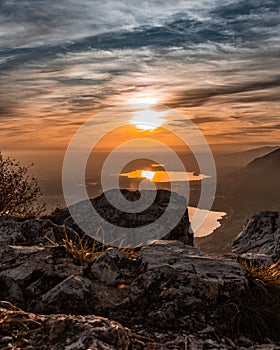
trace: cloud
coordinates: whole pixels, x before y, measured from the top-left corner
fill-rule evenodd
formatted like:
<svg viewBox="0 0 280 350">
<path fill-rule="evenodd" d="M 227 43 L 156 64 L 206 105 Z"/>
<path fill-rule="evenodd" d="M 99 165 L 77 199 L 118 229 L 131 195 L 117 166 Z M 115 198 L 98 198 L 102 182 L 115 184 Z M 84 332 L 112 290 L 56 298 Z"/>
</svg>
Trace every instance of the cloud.
<svg viewBox="0 0 280 350">
<path fill-rule="evenodd" d="M 0 89 L 3 97 L 0 103 L 0 123 L 16 124 L 20 120 L 30 120 L 46 127 L 76 127 L 93 114 L 107 107 L 125 103 L 135 95 L 148 94 L 157 95 L 160 102 L 188 114 L 202 128 L 206 128 L 208 123 L 218 123 L 224 120 L 234 123 L 249 122 L 253 118 L 262 125 L 279 117 L 279 62 L 280 30 L 279 18 L 280 4 L 278 0 L 261 1 L 219 0 L 200 0 L 193 2 L 182 0 L 167 1 L 107 0 L 74 0 L 49 1 L 39 0 L 3 0 L 0 4 L 0 74 L 2 83 Z M 228 131 L 216 128 L 217 137 L 225 137 Z M 175 126 L 184 125 L 183 121 L 173 121 Z"/>
<path fill-rule="evenodd" d="M 268 89 L 274 89 L 280 87 L 280 76 L 266 81 L 256 81 L 246 82 L 242 84 L 231 85 L 227 85 L 210 89 L 198 89 L 182 91 L 178 92 L 173 98 L 173 101 L 167 102 L 167 104 L 174 108 L 179 107 L 186 107 L 199 106 L 204 104 L 215 97 L 236 95 L 244 93 L 260 91 Z M 272 101 L 277 99 L 276 95 L 272 94 L 267 95 L 269 96 L 264 95 L 260 96 L 243 96 L 237 97 L 235 101 L 242 102 L 248 101 L 252 102 L 261 101 Z"/>
</svg>

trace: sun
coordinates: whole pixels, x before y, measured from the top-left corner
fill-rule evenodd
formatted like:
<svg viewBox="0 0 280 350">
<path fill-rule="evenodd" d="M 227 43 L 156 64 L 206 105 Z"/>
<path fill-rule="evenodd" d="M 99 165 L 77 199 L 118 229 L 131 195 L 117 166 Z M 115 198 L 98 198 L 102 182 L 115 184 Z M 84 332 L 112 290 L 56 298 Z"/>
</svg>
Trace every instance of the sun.
<svg viewBox="0 0 280 350">
<path fill-rule="evenodd" d="M 144 94 L 146 95 L 136 95 L 129 99 L 129 102 L 134 105 L 134 112 L 132 113 L 132 117 L 129 123 L 133 125 L 138 129 L 145 131 L 153 131 L 161 126 L 166 122 L 165 118 L 167 114 L 167 110 L 160 110 L 155 106 L 158 102 L 159 98 L 155 94 L 151 95 Z"/>
<path fill-rule="evenodd" d="M 166 116 L 167 112 L 165 111 L 157 111 L 147 108 L 149 109 L 145 109 L 134 112 L 131 121 L 130 119 L 130 124 L 134 125 L 136 128 L 141 130 L 148 131 L 152 131 L 158 128 L 163 125 L 166 121 L 164 117 Z"/>
<path fill-rule="evenodd" d="M 155 173 L 156 172 L 150 171 L 143 170 L 141 174 L 142 178 L 146 178 L 151 181 L 152 181 L 155 175 Z"/>
</svg>

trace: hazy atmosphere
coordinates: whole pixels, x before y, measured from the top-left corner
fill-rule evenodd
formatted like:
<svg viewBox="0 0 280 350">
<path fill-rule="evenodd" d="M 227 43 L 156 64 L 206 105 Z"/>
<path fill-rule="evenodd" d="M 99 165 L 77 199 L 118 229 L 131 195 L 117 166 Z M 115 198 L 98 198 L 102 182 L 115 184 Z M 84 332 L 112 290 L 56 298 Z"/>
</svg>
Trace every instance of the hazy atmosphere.
<svg viewBox="0 0 280 350">
<path fill-rule="evenodd" d="M 280 350 L 280 5 L 279 0 L 0 0 L 0 350 Z"/>
<path fill-rule="evenodd" d="M 250 186 L 259 187 L 256 176 L 240 170 L 256 158 L 267 154 L 279 146 L 280 134 L 280 118 L 279 95 L 280 91 L 279 58 L 280 36 L 279 13 L 280 5 L 278 1 L 191 1 L 103 1 L 23 1 L 3 0 L 0 5 L 0 73 L 1 81 L 0 120 L 0 148 L 5 156 L 15 157 L 26 165 L 34 163 L 32 170 L 42 189 L 48 210 L 65 204 L 62 193 L 61 177 L 64 154 L 74 134 L 87 120 L 91 119 L 91 138 L 99 139 L 95 152 L 88 161 L 86 183 L 88 193 L 92 198 L 102 192 L 100 174 L 105 157 L 121 143 L 145 137 L 137 146 L 138 158 L 149 158 L 149 152 L 157 151 L 151 141 L 156 140 L 179 152 L 187 174 L 197 180 L 201 172 L 188 147 L 180 138 L 190 142 L 193 132 L 188 120 L 193 122 L 209 144 L 214 154 L 218 176 L 217 191 L 213 209 L 222 215 L 238 212 L 241 217 L 235 231 L 241 229 L 241 224 L 253 210 L 250 204 L 246 212 L 234 209 L 239 201 L 235 198 L 231 200 L 232 184 L 241 186 L 238 196 L 249 190 L 243 177 L 252 179 Z M 109 177 L 138 172 L 137 176 L 120 176 L 120 183 L 124 188 L 137 189 L 144 171 L 153 171 L 152 162 L 137 161 L 116 173 L 104 174 Z M 159 168 L 150 180 L 160 188 L 170 189 L 168 176 Z M 191 181 L 190 205 L 197 207 L 200 181 Z M 183 190 L 186 185 L 177 175 L 177 192 Z M 262 203 L 264 209 L 266 201 L 263 196 L 254 200 L 253 207 Z M 215 180 L 213 174 L 205 173 L 200 175 L 211 182 Z M 265 198 L 270 198 L 270 192 L 265 191 Z M 155 124 L 147 127 L 146 122 Z M 127 153 L 134 151 L 128 147 Z M 79 182 L 73 186 L 83 186 Z M 271 183 L 268 175 L 267 184 Z"/>
<path fill-rule="evenodd" d="M 50 150 L 65 149 L 73 134 L 82 123 L 99 111 L 110 106 L 144 101 L 153 101 L 176 109 L 195 122 L 211 145 L 231 145 L 230 149 L 250 148 L 261 145 L 277 145 L 280 139 L 279 122 L 279 42 L 280 38 L 279 17 L 279 2 L 275 0 L 263 1 L 258 0 L 244 1 L 227 0 L 223 1 L 140 1 L 129 0 L 117 1 L 81 1 L 63 0 L 59 1 L 3 0 L 0 4 L 0 57 L 1 97 L 0 104 L 1 150 Z M 182 133 L 184 128 L 184 122 L 173 120 Z M 105 129 L 110 129 L 110 120 L 104 120 L 107 124 Z M 125 117 L 119 116 L 125 124 Z"/>
</svg>

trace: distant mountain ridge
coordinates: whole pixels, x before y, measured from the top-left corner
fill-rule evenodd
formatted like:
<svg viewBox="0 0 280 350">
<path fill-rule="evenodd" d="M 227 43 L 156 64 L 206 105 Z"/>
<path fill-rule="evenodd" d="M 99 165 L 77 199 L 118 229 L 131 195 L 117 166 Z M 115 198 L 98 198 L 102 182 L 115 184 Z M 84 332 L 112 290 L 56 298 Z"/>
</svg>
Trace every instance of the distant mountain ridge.
<svg viewBox="0 0 280 350">
<path fill-rule="evenodd" d="M 279 172 L 280 170 L 280 147 L 268 154 L 262 157 L 257 158 L 250 162 L 246 167 L 246 169 L 251 170 L 256 170 L 262 172 L 275 172 L 275 171 Z"/>
<path fill-rule="evenodd" d="M 218 164 L 216 165 L 220 166 L 241 167 L 245 167 L 250 163 L 257 158 L 259 158 L 267 155 L 276 150 L 277 150 L 278 146 L 262 146 L 264 147 L 260 147 L 243 151 L 231 153 L 224 154 L 216 157 Z"/>
<path fill-rule="evenodd" d="M 266 155 L 262 157 L 257 158 L 250 162 L 243 170 L 240 174 L 240 189 L 246 198 L 251 198 L 251 199 L 261 203 L 267 203 L 266 206 L 273 205 L 279 205 L 280 199 L 280 181 L 279 183 L 280 175 L 280 148 L 277 149 Z M 249 206 L 253 207 L 252 202 Z"/>
<path fill-rule="evenodd" d="M 237 230 L 243 230 L 243 226 L 244 221 L 257 212 L 272 211 L 280 212 L 280 147 L 267 154 L 254 159 L 242 168 L 238 168 L 220 180 L 218 191 L 219 191 L 214 203 L 216 211 L 225 211 L 229 213 L 221 227 L 216 230 L 213 234 L 206 237 L 196 238 L 196 245 L 203 251 L 211 253 L 218 251 L 225 251 L 229 249 L 230 244 L 230 240 L 235 238 Z"/>
</svg>

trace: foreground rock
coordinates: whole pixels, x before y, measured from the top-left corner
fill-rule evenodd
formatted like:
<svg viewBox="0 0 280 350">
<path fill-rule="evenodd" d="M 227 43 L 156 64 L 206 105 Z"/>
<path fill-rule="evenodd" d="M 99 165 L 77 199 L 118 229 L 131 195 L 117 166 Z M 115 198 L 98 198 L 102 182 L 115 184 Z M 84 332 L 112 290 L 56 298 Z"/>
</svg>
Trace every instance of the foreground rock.
<svg viewBox="0 0 280 350">
<path fill-rule="evenodd" d="M 48 313 L 96 314 L 111 317 L 129 326 L 140 324 L 152 327 L 156 325 L 159 329 L 178 329 L 184 326 L 193 327 L 196 319 L 200 323 L 207 316 L 210 305 L 214 307 L 221 299 L 225 300 L 242 295 L 245 291 L 247 282 L 242 267 L 238 264 L 230 260 L 218 260 L 204 256 L 195 248 L 187 246 L 177 241 L 155 241 L 152 245 L 142 248 L 136 261 L 130 259 L 123 253 L 114 248 L 109 249 L 89 266 L 78 264 L 64 251 L 63 247 L 47 247 L 43 250 L 35 247 L 31 249 L 10 247 L 2 261 L 2 267 L 0 273 L 0 282 L 3 287 L 0 291 L 0 298 L 8 300 L 20 306 L 29 311 Z"/>
<path fill-rule="evenodd" d="M 5 299 L 22 307 L 27 306 L 31 309 L 41 296 L 72 275 L 81 276 L 82 272 L 82 267 L 77 264 L 65 251 L 63 247 L 36 247 L 8 246 L 5 255 L 1 260 L 0 275 L 0 282 L 1 286 L 0 293 L 2 300 Z"/>
<path fill-rule="evenodd" d="M 61 226 L 55 224 L 47 218 L 42 219 L 38 220 L 31 218 L 22 219 L 10 216 L 0 217 L 0 258 L 1 254 L 5 254 L 5 249 L 10 245 L 18 245 L 25 246 L 32 245 L 45 244 L 46 242 L 44 238 L 45 235 L 51 235 L 54 239 L 60 237 L 64 237 L 64 228 Z"/>
<path fill-rule="evenodd" d="M 160 349 L 164 350 L 175 349 L 205 350 L 210 349 L 280 349 L 276 343 L 279 339 L 279 323 L 273 322 L 259 337 L 266 344 L 258 344 L 257 339 L 250 327 L 256 327 L 255 319 L 261 319 L 271 312 L 279 317 L 279 303 L 263 305 L 258 296 L 266 298 L 257 284 L 257 294 L 252 293 L 251 282 L 246 276 L 242 266 L 236 262 L 236 255 L 229 257 L 204 255 L 196 248 L 174 240 L 156 240 L 132 253 L 114 248 L 108 248 L 90 263 L 75 260 L 62 245 L 53 246 L 43 237 L 46 235 L 56 241 L 61 242 L 66 230 L 69 238 L 78 236 L 72 224 L 66 225 L 70 220 L 67 211 L 60 211 L 52 216 L 39 220 L 20 220 L 13 218 L 0 218 L 0 300 L 6 300 L 23 309 L 26 313 L 17 310 L 6 303 L 2 303 L 0 314 L 0 321 L 15 319 L 15 325 L 22 316 L 31 320 L 32 327 L 39 329 L 24 336 L 27 340 L 20 343 L 15 331 L 11 332 L 9 326 L 2 327 L 0 337 L 0 348 L 7 349 L 16 346 L 29 349 L 66 349 L 71 350 L 88 349 Z M 254 237 L 253 232 L 257 227 L 271 239 L 261 241 L 262 252 L 277 259 L 277 241 L 273 242 L 268 232 L 278 232 L 279 215 L 270 213 L 254 219 L 250 239 Z M 244 244 L 246 253 L 249 245 Z M 240 250 L 243 243 L 238 242 Z"/>
<path fill-rule="evenodd" d="M 172 192 L 173 200 L 170 204 L 171 192 L 166 190 L 157 190 L 154 202 L 150 207 L 138 213 L 132 213 L 126 212 L 124 207 L 123 211 L 117 209 L 109 203 L 106 196 L 113 199 L 117 198 L 119 190 L 113 189 L 99 196 L 90 201 L 98 214 L 96 216 L 87 206 L 87 202 L 80 202 L 74 206 L 76 211 L 80 213 L 81 221 L 84 222 L 86 220 L 90 221 L 89 230 L 95 233 L 102 227 L 102 222 L 100 216 L 110 223 L 116 226 L 109 229 L 112 237 L 111 241 L 115 240 L 114 230 L 118 232 L 118 227 L 129 228 L 137 228 L 156 222 L 153 233 L 144 228 L 142 235 L 145 241 L 151 239 L 157 239 L 178 240 L 188 245 L 193 245 L 193 233 L 190 226 L 186 199 L 178 194 Z M 69 214 L 68 210 L 63 210 L 54 214 L 49 217 L 53 222 L 59 225 L 65 225 L 79 232 L 79 229 Z M 138 201 L 141 195 L 139 191 L 131 191 L 124 189 L 121 192 L 127 203 Z M 165 234 L 166 228 L 173 220 L 182 209 L 183 207 L 183 214 L 180 221 L 170 233 Z M 157 221 L 165 212 L 168 206 L 170 213 L 163 222 Z M 147 198 L 153 195 L 155 191 L 146 190 L 143 194 Z M 106 238 L 109 234 L 107 231 Z M 144 238 L 147 234 L 147 239 Z"/>
<path fill-rule="evenodd" d="M 275 262 L 280 259 L 280 212 L 266 212 L 261 212 L 253 216 L 248 223 L 244 229 L 234 241 L 233 244 L 233 252 L 236 254 L 245 254 L 249 257 L 262 261 Z"/>
<path fill-rule="evenodd" d="M 157 344 L 156 349 L 185 349 L 187 344 L 188 348 L 193 350 L 212 349 L 232 349 L 233 342 L 228 337 L 228 330 L 222 320 L 224 316 L 223 304 L 242 297 L 247 290 L 247 280 L 240 265 L 231 260 L 213 258 L 202 255 L 196 248 L 185 245 L 177 241 L 155 241 L 149 246 L 142 248 L 136 260 L 129 257 L 115 248 L 111 248 L 89 265 L 76 263 L 62 247 L 10 247 L 2 260 L 2 270 L 0 274 L 0 298 L 14 303 L 28 312 L 42 314 L 57 314 L 50 316 L 37 316 L 47 328 L 47 335 L 57 329 L 64 329 L 65 335 L 60 339 L 39 338 L 34 341 L 38 350 L 45 341 L 51 349 L 123 349 L 109 336 L 103 334 L 110 334 L 112 325 L 109 320 L 101 322 L 105 330 L 100 333 L 92 326 L 97 324 L 93 315 L 103 316 L 120 323 L 117 333 L 121 333 L 125 349 L 148 349 Z M 237 312 L 234 306 L 228 315 Z M 93 346 L 87 342 L 86 338 L 91 339 Z M 237 343 L 243 344 L 237 339 L 233 339 Z M 89 316 L 81 318 L 80 314 Z"/>
<path fill-rule="evenodd" d="M 46 316 L 23 312 L 3 302 L 0 308 L 0 314 L 10 319 L 10 323 L 3 322 L 1 330 L 0 347 L 4 349 L 16 348 L 16 345 L 22 345 L 18 348 L 38 349 L 43 350 L 58 350 L 62 349 L 69 350 L 95 349 L 106 350 L 113 350 L 117 349 L 124 350 L 132 349 L 132 342 L 129 337 L 130 332 L 118 323 L 104 318 L 93 316 L 78 316 L 56 315 Z M 25 335 L 18 338 L 11 336 L 11 332 L 15 334 L 20 331 Z"/>
<path fill-rule="evenodd" d="M 211 327 L 206 328 L 198 334 L 189 334 L 187 331 L 180 334 L 170 332 L 166 333 L 157 333 L 153 335 L 147 332 L 143 335 L 144 331 L 136 333 L 118 323 L 105 318 L 92 315 L 86 316 L 77 316 L 61 314 L 51 315 L 42 315 L 25 312 L 6 302 L 0 302 L 1 327 L 0 336 L 0 348 L 4 350 L 12 349 L 45 350 L 131 350 L 147 350 L 152 349 L 169 350 L 173 349 L 182 350 L 228 350 L 237 349 L 235 344 L 230 338 L 224 337 L 219 337 Z M 238 349 L 242 350 L 279 350 L 279 346 L 272 344 L 254 344 L 248 339 L 244 337 L 240 337 L 239 341 L 240 345 Z"/>
<path fill-rule="evenodd" d="M 130 316 L 134 324 L 143 323 L 151 327 L 156 325 L 163 329 L 178 329 L 186 327 L 190 330 L 202 330 L 209 322 L 214 324 L 218 321 L 210 317 L 211 309 L 216 307 L 221 300 L 226 301 L 234 297 L 241 297 L 248 285 L 242 267 L 237 263 L 230 260 L 220 260 L 201 255 L 194 247 L 186 247 L 182 243 L 174 241 L 156 241 L 150 246 L 143 248 L 139 255 L 142 273 L 131 283 L 130 303 L 129 307 L 133 310 Z M 137 308 L 138 319 L 133 315 Z"/>
</svg>

